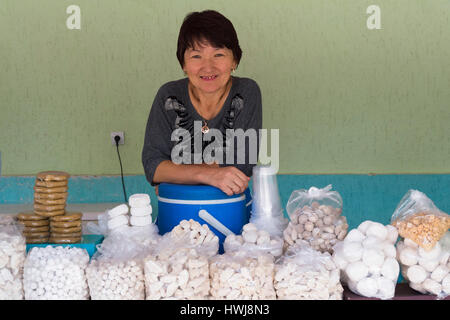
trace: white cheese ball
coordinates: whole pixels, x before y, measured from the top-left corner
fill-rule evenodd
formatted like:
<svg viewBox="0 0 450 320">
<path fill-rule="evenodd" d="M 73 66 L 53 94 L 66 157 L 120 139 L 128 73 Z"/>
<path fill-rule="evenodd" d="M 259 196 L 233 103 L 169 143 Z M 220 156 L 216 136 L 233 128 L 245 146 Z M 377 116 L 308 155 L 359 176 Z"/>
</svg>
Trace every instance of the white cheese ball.
<svg viewBox="0 0 450 320">
<path fill-rule="evenodd" d="M 367 230 L 372 224 L 373 222 L 369 220 L 365 220 L 367 221 L 362 222 L 357 228 L 361 233 L 365 235 Z"/>
<path fill-rule="evenodd" d="M 442 289 L 442 285 L 436 281 L 433 280 L 429 278 L 428 278 L 424 280 L 422 284 L 424 289 L 431 293 L 431 294 L 438 295 L 441 293 Z"/>
<path fill-rule="evenodd" d="M 364 249 L 362 256 L 362 261 L 368 266 L 374 266 L 381 267 L 381 266 L 384 262 L 385 257 L 383 251 L 374 249 Z"/>
<path fill-rule="evenodd" d="M 363 251 L 364 251 L 362 246 L 360 242 L 346 241 L 344 241 L 343 250 L 343 254 L 345 258 L 348 262 L 354 262 L 360 260 L 362 257 Z"/>
<path fill-rule="evenodd" d="M 368 227 L 366 232 L 366 236 L 372 236 L 376 237 L 380 240 L 383 241 L 387 239 L 388 231 L 384 225 L 380 223 L 376 222 L 372 222 L 372 224 Z"/>
<path fill-rule="evenodd" d="M 122 215 L 126 215 L 128 213 L 129 209 L 127 205 L 125 204 L 121 204 L 109 210 L 107 210 L 107 215 L 109 219 L 112 219 Z"/>
<path fill-rule="evenodd" d="M 420 257 L 418 261 L 419 265 L 423 267 L 427 272 L 433 272 L 435 268 L 439 265 L 439 261 L 437 260 L 429 260 L 425 258 Z"/>
<path fill-rule="evenodd" d="M 411 288 L 423 294 L 427 294 L 428 293 L 427 290 L 425 290 L 422 283 L 416 283 L 410 282 L 409 285 Z"/>
<path fill-rule="evenodd" d="M 410 266 L 416 265 L 418 262 L 418 256 L 415 249 L 414 249 L 410 247 L 405 247 L 405 248 L 399 251 L 399 260 L 403 265 Z"/>
<path fill-rule="evenodd" d="M 414 265 L 410 267 L 409 267 L 407 272 L 407 276 L 410 282 L 417 283 L 421 283 L 427 278 L 427 274 L 426 270 L 422 267 L 418 265 Z"/>
<path fill-rule="evenodd" d="M 381 275 L 390 280 L 394 283 L 397 281 L 399 275 L 400 269 L 400 268 L 399 264 L 395 258 L 387 258 L 384 262 L 381 268 Z"/>
<path fill-rule="evenodd" d="M 129 199 L 128 204 L 129 202 L 130 207 L 145 207 L 151 204 L 151 200 L 148 194 L 138 193 L 130 196 Z"/>
<path fill-rule="evenodd" d="M 420 247 L 418 248 L 418 252 L 421 258 L 423 258 L 427 260 L 433 260 L 438 259 L 441 253 L 441 247 L 438 241 L 435 246 L 430 250 L 425 250 L 424 248 Z"/>
<path fill-rule="evenodd" d="M 369 276 L 373 277 L 377 277 L 381 276 L 381 267 L 383 266 L 375 265 L 370 265 L 369 267 L 368 265 L 369 272 Z"/>
<path fill-rule="evenodd" d="M 247 232 L 256 231 L 254 232 L 258 231 L 258 229 L 255 224 L 251 223 L 247 223 L 247 224 L 243 226 L 243 233 Z"/>
<path fill-rule="evenodd" d="M 258 238 L 258 236 L 257 231 L 247 231 L 249 232 L 244 232 L 243 235 L 242 235 L 245 242 L 251 243 L 255 244 Z"/>
<path fill-rule="evenodd" d="M 443 282 L 442 281 L 447 274 L 449 273 L 449 269 L 447 266 L 443 265 L 439 265 L 432 271 L 431 276 L 430 276 L 432 280 L 439 282 Z"/>
<path fill-rule="evenodd" d="M 345 271 L 350 281 L 357 282 L 362 279 L 366 277 L 367 277 L 368 273 L 369 273 L 369 269 L 367 265 L 360 261 L 356 261 L 356 262 L 349 263 L 346 268 Z"/>
<path fill-rule="evenodd" d="M 152 224 L 152 216 L 150 215 L 146 215 L 148 216 L 131 216 L 130 219 L 130 225 L 135 226 L 141 227 L 143 226 L 147 226 Z"/>
<path fill-rule="evenodd" d="M 387 233 L 388 231 L 387 237 L 387 241 L 392 244 L 394 244 L 397 242 L 398 236 L 398 232 L 397 228 L 391 225 L 386 225 Z"/>
<path fill-rule="evenodd" d="M 385 242 L 382 247 L 383 251 L 384 254 L 386 258 L 396 258 L 397 254 L 397 253 L 396 249 L 394 245 L 388 242 Z"/>
<path fill-rule="evenodd" d="M 366 297 L 376 297 L 376 295 L 378 291 L 378 285 L 376 279 L 372 278 L 368 277 L 370 278 L 364 278 L 359 281 L 356 285 L 356 290 L 362 295 Z"/>
<path fill-rule="evenodd" d="M 345 241 L 352 242 L 362 242 L 366 237 L 364 234 L 357 229 L 352 229 L 347 235 L 345 238 Z"/>
<path fill-rule="evenodd" d="M 363 247 L 368 249 L 370 248 L 381 249 L 384 242 L 379 239 L 378 237 L 372 236 L 368 236 L 362 241 L 362 245 Z"/>
<path fill-rule="evenodd" d="M 148 205 L 144 207 L 132 207 L 130 208 L 130 212 L 131 216 L 134 216 L 139 217 L 151 215 L 153 210 L 152 209 L 151 205 Z"/>
<path fill-rule="evenodd" d="M 395 294 L 395 284 L 397 284 L 391 280 L 393 279 L 389 279 L 385 277 L 381 276 L 382 277 L 377 278 L 377 286 L 379 290 L 377 294 L 378 297 L 382 299 L 391 299 Z"/>
<path fill-rule="evenodd" d="M 120 215 L 110 219 L 109 218 L 107 223 L 108 229 L 113 230 L 118 228 L 124 226 L 128 225 L 129 221 L 129 217 L 126 215 Z"/>
</svg>

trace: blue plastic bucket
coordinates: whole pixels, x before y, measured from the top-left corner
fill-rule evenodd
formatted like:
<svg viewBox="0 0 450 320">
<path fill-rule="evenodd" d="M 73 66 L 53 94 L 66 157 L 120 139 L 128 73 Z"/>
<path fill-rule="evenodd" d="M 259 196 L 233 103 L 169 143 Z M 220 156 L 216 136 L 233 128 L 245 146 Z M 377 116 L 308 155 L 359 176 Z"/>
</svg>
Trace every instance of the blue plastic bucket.
<svg viewBox="0 0 450 320">
<path fill-rule="evenodd" d="M 162 183 L 159 185 L 158 204 L 158 214 L 156 222 L 161 235 L 169 232 L 183 220 L 188 220 L 193 219 L 201 224 L 205 224 L 219 237 L 219 253 L 223 253 L 223 245 L 226 235 L 201 218 L 198 213 L 203 209 L 223 225 L 227 229 L 235 234 L 240 234 L 244 225 L 248 223 L 250 215 L 251 203 L 249 188 L 242 194 L 229 196 L 218 188 L 206 185 L 182 185 L 176 184 Z"/>
</svg>

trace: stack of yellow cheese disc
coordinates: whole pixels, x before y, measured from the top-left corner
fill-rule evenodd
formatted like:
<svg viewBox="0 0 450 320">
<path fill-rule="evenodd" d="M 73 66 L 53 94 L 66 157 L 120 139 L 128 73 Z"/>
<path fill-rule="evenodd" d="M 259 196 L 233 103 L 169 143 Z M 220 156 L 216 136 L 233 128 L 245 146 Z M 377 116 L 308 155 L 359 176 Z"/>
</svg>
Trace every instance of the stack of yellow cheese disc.
<svg viewBox="0 0 450 320">
<path fill-rule="evenodd" d="M 50 236 L 49 243 L 78 243 L 81 241 L 82 233 L 82 213 L 68 212 L 63 215 L 59 215 L 50 217 Z"/>
<path fill-rule="evenodd" d="M 37 215 L 32 212 L 25 212 L 23 213 L 19 213 L 17 217 L 18 218 L 18 222 L 24 226 L 22 233 L 26 239 L 26 243 L 47 243 L 49 240 L 49 218 Z"/>
<path fill-rule="evenodd" d="M 34 190 L 34 213 L 39 216 L 48 217 L 56 216 L 65 214 L 65 209 L 68 192 L 68 180 L 70 176 L 68 173 L 60 171 L 45 171 L 37 174 Z"/>
</svg>

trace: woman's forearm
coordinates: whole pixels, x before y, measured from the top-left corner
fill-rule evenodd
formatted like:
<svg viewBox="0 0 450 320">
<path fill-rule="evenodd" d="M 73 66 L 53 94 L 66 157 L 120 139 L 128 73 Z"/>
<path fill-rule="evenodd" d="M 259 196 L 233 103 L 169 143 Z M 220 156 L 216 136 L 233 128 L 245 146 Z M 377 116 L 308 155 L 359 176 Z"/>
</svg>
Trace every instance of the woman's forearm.
<svg viewBox="0 0 450 320">
<path fill-rule="evenodd" d="M 209 177 L 211 173 L 211 169 L 220 167 L 216 164 L 209 165 L 205 164 L 188 164 L 190 165 L 182 164 L 175 164 L 169 160 L 165 160 L 159 164 L 155 171 L 153 179 L 154 183 L 163 183 L 161 182 L 184 184 L 209 184 Z"/>
<path fill-rule="evenodd" d="M 187 165 L 183 164 L 178 165 L 169 160 L 165 160 L 158 165 L 153 178 L 153 183 L 164 183 L 162 182 L 180 184 L 202 184 L 215 186 L 224 192 L 229 195 L 243 193 L 248 186 L 248 182 L 250 178 L 241 171 L 233 166 L 225 167 L 221 167 L 217 164 L 208 165 L 206 164 L 198 164 L 200 165 L 191 164 Z"/>
</svg>

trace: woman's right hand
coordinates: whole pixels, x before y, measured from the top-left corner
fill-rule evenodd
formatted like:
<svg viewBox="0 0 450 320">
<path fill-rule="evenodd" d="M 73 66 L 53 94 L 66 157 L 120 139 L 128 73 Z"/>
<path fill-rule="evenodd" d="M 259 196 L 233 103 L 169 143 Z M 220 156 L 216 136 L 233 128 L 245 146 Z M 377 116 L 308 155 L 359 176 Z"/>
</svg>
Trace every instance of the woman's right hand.
<svg viewBox="0 0 450 320">
<path fill-rule="evenodd" d="M 230 196 L 234 194 L 239 194 L 244 192 L 247 188 L 250 177 L 246 176 L 243 172 L 235 167 L 231 166 L 224 167 L 210 168 L 207 183 L 220 189 L 225 193 Z"/>
</svg>

